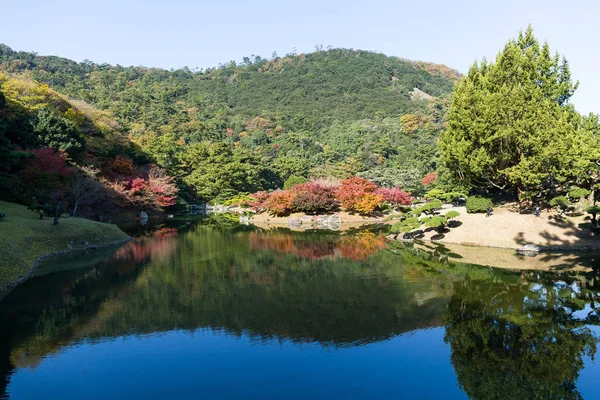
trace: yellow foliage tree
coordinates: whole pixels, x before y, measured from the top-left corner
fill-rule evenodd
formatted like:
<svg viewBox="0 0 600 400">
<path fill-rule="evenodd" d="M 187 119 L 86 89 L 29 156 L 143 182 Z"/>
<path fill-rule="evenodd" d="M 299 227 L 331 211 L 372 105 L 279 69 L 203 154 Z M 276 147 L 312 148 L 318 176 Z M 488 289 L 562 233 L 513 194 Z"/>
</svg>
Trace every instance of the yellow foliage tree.
<svg viewBox="0 0 600 400">
<path fill-rule="evenodd" d="M 419 128 L 421 122 L 421 118 L 419 115 L 411 114 L 407 114 L 400 117 L 401 129 L 402 132 L 407 135 L 415 135 Z"/>
</svg>

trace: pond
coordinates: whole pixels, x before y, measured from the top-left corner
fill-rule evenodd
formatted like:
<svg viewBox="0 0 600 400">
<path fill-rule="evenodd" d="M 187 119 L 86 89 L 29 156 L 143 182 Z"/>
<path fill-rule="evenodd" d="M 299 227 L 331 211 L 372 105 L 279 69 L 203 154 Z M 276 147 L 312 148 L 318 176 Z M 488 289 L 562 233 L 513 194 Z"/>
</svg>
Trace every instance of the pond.
<svg viewBox="0 0 600 400">
<path fill-rule="evenodd" d="M 165 228 L 138 237 L 120 249 L 53 261 L 0 301 L 0 398 L 21 399 L 220 398 L 235 399 L 258 398 L 475 398 L 598 398 L 599 365 L 594 359 L 600 336 L 598 308 L 600 284 L 594 272 L 546 272 L 513 271 L 461 263 L 460 257 L 439 246 L 422 249 L 388 241 L 377 230 L 357 230 L 344 234 L 328 232 L 292 232 L 286 229 L 264 230 L 213 223 L 200 223 L 181 229 Z"/>
</svg>

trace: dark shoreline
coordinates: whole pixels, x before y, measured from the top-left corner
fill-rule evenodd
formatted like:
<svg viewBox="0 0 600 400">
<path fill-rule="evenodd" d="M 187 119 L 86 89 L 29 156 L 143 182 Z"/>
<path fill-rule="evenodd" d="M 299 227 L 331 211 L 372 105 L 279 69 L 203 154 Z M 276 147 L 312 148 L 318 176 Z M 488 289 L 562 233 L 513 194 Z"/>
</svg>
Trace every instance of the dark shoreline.
<svg viewBox="0 0 600 400">
<path fill-rule="evenodd" d="M 41 262 L 53 257 L 66 254 L 111 247 L 116 246 L 120 246 L 132 240 L 132 236 L 126 239 L 97 245 L 92 244 L 87 246 L 64 250 L 61 250 L 49 253 L 42 256 L 33 261 L 27 273 L 19 278 L 6 284 L 0 286 L 0 296 L 1 296 L 10 290 L 29 279 L 39 267 Z"/>
</svg>

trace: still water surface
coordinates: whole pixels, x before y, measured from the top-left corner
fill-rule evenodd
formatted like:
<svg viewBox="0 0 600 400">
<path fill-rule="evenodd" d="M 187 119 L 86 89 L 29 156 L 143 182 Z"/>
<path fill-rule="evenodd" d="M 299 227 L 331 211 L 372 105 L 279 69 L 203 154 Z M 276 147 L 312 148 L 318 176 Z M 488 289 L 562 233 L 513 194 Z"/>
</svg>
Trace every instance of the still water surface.
<svg viewBox="0 0 600 400">
<path fill-rule="evenodd" d="M 513 398 L 600 398 L 597 386 L 600 369 L 594 358 L 600 335 L 597 308 L 600 286 L 594 273 L 567 273 L 515 272 L 462 264 L 458 256 L 436 247 L 427 253 L 399 244 L 387 244 L 380 233 L 364 231 L 343 235 L 335 233 L 296 233 L 285 230 L 264 231 L 202 223 L 179 231 L 167 228 L 140 237 L 112 253 L 91 253 L 87 257 L 54 261 L 0 302 L 0 398 L 25 399 L 283 398 L 290 399 L 323 398 Z"/>
</svg>

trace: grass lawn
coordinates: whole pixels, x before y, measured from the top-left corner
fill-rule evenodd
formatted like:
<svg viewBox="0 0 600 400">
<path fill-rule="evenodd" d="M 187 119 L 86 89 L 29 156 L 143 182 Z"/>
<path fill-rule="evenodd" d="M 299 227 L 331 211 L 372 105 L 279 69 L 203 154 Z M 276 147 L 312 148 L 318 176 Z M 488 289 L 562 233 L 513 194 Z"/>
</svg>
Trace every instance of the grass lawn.
<svg viewBox="0 0 600 400">
<path fill-rule="evenodd" d="M 50 253 L 68 250 L 72 248 L 81 248 L 92 245 L 101 245 L 128 239 L 127 235 L 114 225 L 92 221 L 81 218 L 70 218 L 60 219 L 58 225 L 52 225 L 52 217 L 47 217 L 40 221 L 38 214 L 21 205 L 0 201 L 0 212 L 8 214 L 8 218 L 0 221 L 0 287 L 18 279 L 28 273 L 32 264 L 37 258 Z"/>
</svg>

